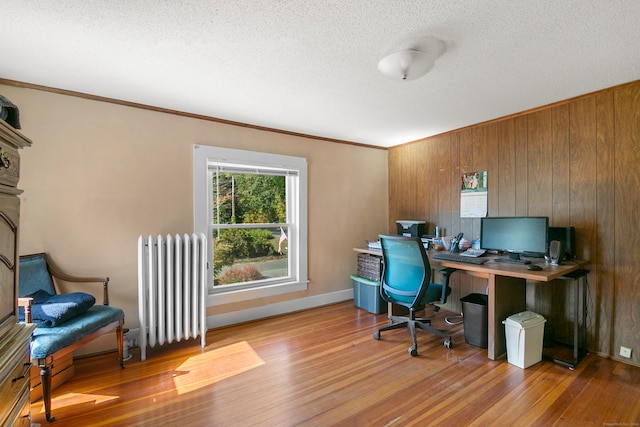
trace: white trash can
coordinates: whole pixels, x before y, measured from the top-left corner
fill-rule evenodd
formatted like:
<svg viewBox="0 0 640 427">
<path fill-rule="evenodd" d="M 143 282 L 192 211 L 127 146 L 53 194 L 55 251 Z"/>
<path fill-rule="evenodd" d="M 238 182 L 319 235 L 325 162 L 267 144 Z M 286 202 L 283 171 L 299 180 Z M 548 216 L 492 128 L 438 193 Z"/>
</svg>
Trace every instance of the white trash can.
<svg viewBox="0 0 640 427">
<path fill-rule="evenodd" d="M 509 316 L 503 323 L 505 327 L 507 354 L 508 363 L 512 364 L 524 369 L 542 360 L 542 354 L 545 318 L 539 314 L 528 311 Z"/>
</svg>

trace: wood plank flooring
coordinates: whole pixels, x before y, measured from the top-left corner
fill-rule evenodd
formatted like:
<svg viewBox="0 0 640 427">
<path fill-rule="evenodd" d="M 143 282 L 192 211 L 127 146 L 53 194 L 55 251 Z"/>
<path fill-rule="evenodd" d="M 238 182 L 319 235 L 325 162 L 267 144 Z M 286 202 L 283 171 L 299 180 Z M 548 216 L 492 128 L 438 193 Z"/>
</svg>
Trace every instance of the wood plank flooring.
<svg viewBox="0 0 640 427">
<path fill-rule="evenodd" d="M 53 401 L 54 426 L 367 426 L 573 426 L 640 425 L 640 368 L 590 354 L 573 371 L 545 360 L 524 370 L 505 362 L 488 360 L 486 351 L 465 343 L 462 325 L 451 326 L 444 323 L 445 311 L 435 314 L 434 326 L 452 331 L 454 347 L 446 350 L 442 339 L 419 331 L 418 357 L 411 357 L 407 351 L 411 341 L 408 330 L 389 331 L 378 341 L 371 338 L 375 328 L 387 324 L 386 315 L 373 315 L 346 302 L 329 306 L 255 322 L 209 331 L 205 350 L 195 340 L 149 349 L 147 361 L 141 363 L 138 348 L 132 349 L 133 358 L 120 370 L 113 353 L 77 359 L 75 377 L 55 390 Z M 47 425 L 40 400 L 32 404 L 32 422 Z"/>
</svg>

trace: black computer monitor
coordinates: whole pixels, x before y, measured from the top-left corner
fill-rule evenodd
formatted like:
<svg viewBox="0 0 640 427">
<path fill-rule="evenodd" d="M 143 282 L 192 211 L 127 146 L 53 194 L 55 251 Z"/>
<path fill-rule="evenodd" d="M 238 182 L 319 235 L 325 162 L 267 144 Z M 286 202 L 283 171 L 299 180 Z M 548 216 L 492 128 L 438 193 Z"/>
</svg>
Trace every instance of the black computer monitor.
<svg viewBox="0 0 640 427">
<path fill-rule="evenodd" d="M 500 258 L 495 261 L 499 262 L 504 262 L 528 264 L 530 261 L 521 259 L 519 254 L 526 253 L 545 253 L 547 248 L 548 217 L 487 217 L 481 219 L 481 248 L 487 250 L 495 250 L 509 253 L 509 258 Z"/>
</svg>

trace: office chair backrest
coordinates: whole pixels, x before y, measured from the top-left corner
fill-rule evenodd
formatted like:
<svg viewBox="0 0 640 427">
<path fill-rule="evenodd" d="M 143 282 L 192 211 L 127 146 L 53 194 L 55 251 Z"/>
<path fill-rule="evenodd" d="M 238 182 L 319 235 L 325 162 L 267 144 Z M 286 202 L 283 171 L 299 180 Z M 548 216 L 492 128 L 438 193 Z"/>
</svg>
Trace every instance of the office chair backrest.
<svg viewBox="0 0 640 427">
<path fill-rule="evenodd" d="M 416 306 L 421 304 L 431 278 L 431 270 L 429 261 L 420 238 L 416 238 L 392 235 L 380 235 L 383 257 L 383 269 L 381 289 L 390 299 L 407 303 L 412 303 Z"/>
</svg>

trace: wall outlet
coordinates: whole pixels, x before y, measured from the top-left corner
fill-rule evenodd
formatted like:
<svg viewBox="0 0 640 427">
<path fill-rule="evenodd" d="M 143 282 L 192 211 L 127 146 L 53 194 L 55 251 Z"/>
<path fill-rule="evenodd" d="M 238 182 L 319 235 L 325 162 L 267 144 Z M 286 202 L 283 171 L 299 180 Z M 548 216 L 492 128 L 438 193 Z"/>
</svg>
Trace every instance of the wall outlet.
<svg viewBox="0 0 640 427">
<path fill-rule="evenodd" d="M 620 351 L 619 353 L 621 357 L 630 358 L 631 358 L 631 354 L 632 352 L 631 348 L 627 348 L 627 347 L 622 346 L 620 347 Z"/>
</svg>

